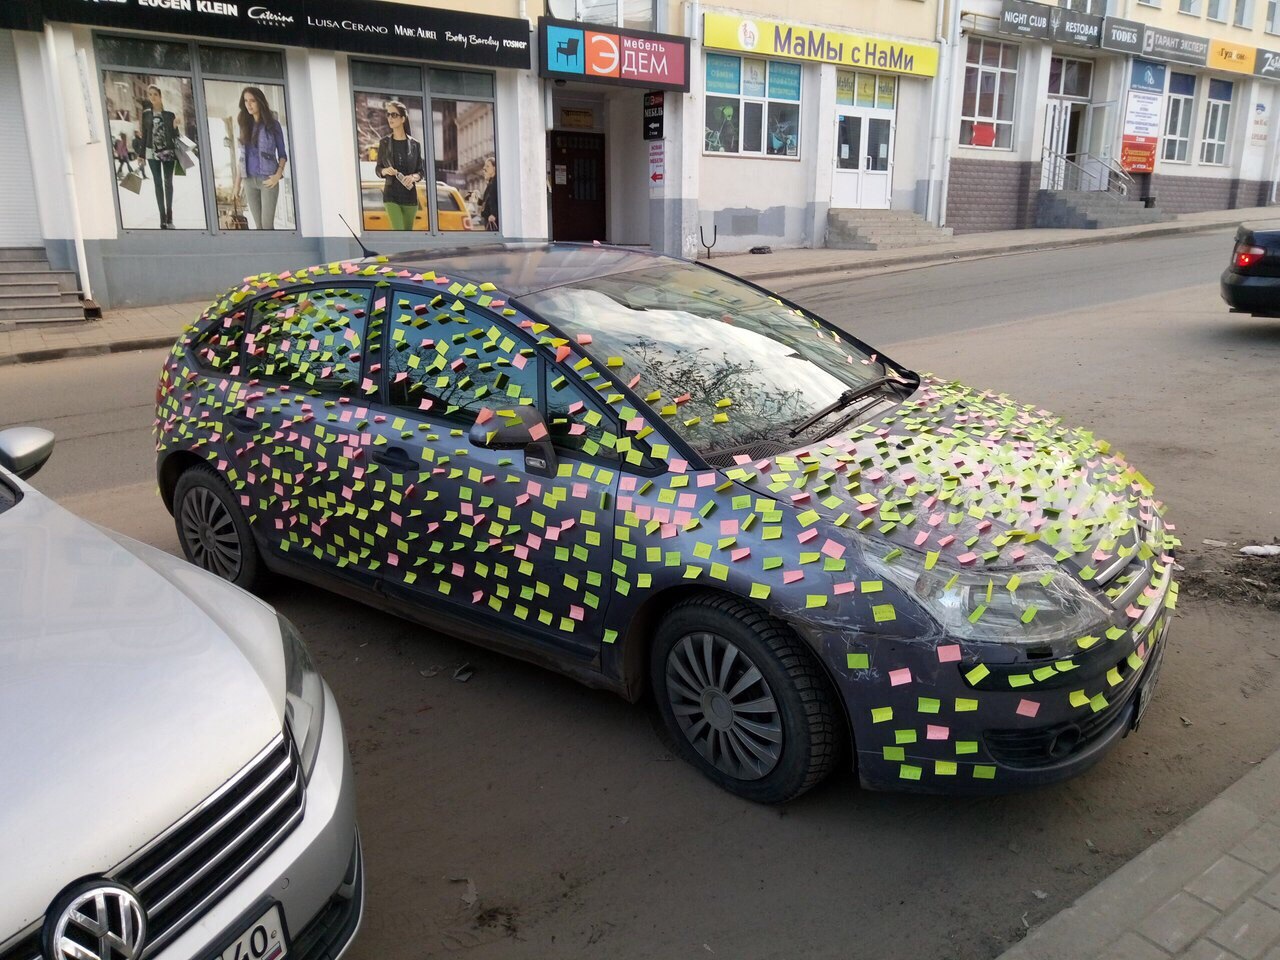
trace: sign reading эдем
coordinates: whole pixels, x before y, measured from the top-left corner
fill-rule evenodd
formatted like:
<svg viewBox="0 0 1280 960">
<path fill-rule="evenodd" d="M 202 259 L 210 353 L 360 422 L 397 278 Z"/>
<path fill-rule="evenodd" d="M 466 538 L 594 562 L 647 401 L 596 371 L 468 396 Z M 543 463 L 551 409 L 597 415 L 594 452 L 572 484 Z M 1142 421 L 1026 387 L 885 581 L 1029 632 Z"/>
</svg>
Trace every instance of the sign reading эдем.
<svg viewBox="0 0 1280 960">
<path fill-rule="evenodd" d="M 851 34 L 793 23 L 760 19 L 752 19 L 709 12 L 703 14 L 703 47 L 837 64 L 933 78 L 937 72 L 938 52 L 936 47 L 856 34 Z"/>
<path fill-rule="evenodd" d="M 609 84 L 689 91 L 689 38 L 615 28 L 597 29 L 579 22 L 553 20 L 545 17 L 539 19 L 539 77 L 579 80 Z"/>
</svg>

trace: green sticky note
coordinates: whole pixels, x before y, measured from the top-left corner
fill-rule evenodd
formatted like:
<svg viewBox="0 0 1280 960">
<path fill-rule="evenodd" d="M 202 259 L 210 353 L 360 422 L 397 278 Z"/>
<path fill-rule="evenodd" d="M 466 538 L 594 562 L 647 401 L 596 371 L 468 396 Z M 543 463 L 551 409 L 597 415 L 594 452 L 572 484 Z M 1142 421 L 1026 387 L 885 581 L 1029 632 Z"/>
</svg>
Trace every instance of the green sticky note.
<svg viewBox="0 0 1280 960">
<path fill-rule="evenodd" d="M 1088 695 L 1082 690 L 1074 690 L 1069 695 L 1069 701 L 1072 706 L 1078 708 L 1085 706 L 1091 701 Z"/>
<path fill-rule="evenodd" d="M 955 741 L 955 751 L 957 755 L 963 755 L 976 754 L 978 751 L 978 741 Z"/>
<path fill-rule="evenodd" d="M 864 581 L 860 583 L 860 591 L 865 594 L 880 592 L 883 590 L 883 581 L 872 580 L 870 581 Z"/>
<path fill-rule="evenodd" d="M 878 623 L 890 622 L 896 620 L 896 612 L 893 604 L 881 604 L 879 605 L 874 605 L 872 609 L 874 621 Z"/>
<path fill-rule="evenodd" d="M 916 730 L 912 729 L 900 729 L 895 731 L 895 742 L 900 745 L 914 743 L 918 742 L 918 734 Z"/>
<path fill-rule="evenodd" d="M 984 664 L 980 663 L 965 674 L 966 679 L 971 685 L 975 685 L 988 676 L 990 672 L 988 667 Z"/>
<path fill-rule="evenodd" d="M 848 669 L 869 669 L 869 654 L 865 653 L 848 653 L 846 659 Z"/>
<path fill-rule="evenodd" d="M 905 752 L 903 748 L 899 746 L 885 746 L 883 749 L 883 756 L 885 760 L 890 761 L 900 762 L 905 760 Z"/>
<path fill-rule="evenodd" d="M 921 780 L 922 768 L 917 766 L 907 764 L 903 764 L 900 768 L 900 779 L 916 781 Z"/>
<path fill-rule="evenodd" d="M 939 699 L 922 697 L 918 697 L 918 712 L 923 713 L 936 714 L 940 712 L 941 703 Z"/>
<path fill-rule="evenodd" d="M 750 596 L 754 599 L 767 599 L 771 592 L 771 587 L 765 584 L 753 583 L 751 589 Z"/>
<path fill-rule="evenodd" d="M 872 708 L 871 714 L 873 723 L 878 723 L 890 721 L 893 717 L 893 707 Z"/>
<path fill-rule="evenodd" d="M 957 772 L 957 764 L 952 761 L 936 760 L 934 774 L 944 776 L 954 776 Z"/>
<path fill-rule="evenodd" d="M 975 765 L 973 768 L 973 775 L 975 779 L 983 779 L 990 780 L 995 779 L 996 767 L 988 765 Z"/>
<path fill-rule="evenodd" d="M 822 594 L 816 595 L 811 594 L 806 596 L 806 608 L 812 608 L 825 607 L 828 601 L 828 597 Z"/>
<path fill-rule="evenodd" d="M 954 708 L 956 712 L 975 712 L 978 708 L 978 700 L 969 698 L 956 698 Z"/>
</svg>

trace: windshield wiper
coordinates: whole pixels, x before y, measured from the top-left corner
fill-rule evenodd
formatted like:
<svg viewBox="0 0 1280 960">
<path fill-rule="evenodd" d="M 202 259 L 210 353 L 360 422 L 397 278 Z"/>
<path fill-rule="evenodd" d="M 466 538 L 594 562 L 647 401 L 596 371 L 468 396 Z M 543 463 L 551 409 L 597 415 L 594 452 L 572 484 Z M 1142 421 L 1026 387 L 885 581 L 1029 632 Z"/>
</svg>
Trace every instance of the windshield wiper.
<svg viewBox="0 0 1280 960">
<path fill-rule="evenodd" d="M 869 395 L 886 386 L 903 382 L 898 377 L 886 377 L 875 378 L 859 387 L 846 390 L 833 401 L 788 431 L 788 436 L 794 438 L 809 427 L 833 413 L 845 409 L 857 401 Z"/>
</svg>

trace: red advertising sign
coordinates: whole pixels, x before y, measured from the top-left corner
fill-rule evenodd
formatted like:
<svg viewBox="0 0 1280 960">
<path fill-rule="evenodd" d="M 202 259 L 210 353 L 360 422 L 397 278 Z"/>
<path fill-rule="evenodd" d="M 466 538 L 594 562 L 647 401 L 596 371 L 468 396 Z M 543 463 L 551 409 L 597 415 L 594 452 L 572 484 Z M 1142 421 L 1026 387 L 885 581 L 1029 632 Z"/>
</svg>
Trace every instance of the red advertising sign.
<svg viewBox="0 0 1280 960">
<path fill-rule="evenodd" d="M 1154 172 L 1158 139 L 1153 137 L 1145 137 L 1129 135 L 1124 135 L 1122 139 L 1120 163 L 1123 170 L 1133 173 L 1150 173 Z"/>
<path fill-rule="evenodd" d="M 541 18 L 539 22 L 540 44 L 539 76 L 688 91 L 688 38 L 619 29 L 605 31 L 585 28 L 577 23 Z"/>
</svg>

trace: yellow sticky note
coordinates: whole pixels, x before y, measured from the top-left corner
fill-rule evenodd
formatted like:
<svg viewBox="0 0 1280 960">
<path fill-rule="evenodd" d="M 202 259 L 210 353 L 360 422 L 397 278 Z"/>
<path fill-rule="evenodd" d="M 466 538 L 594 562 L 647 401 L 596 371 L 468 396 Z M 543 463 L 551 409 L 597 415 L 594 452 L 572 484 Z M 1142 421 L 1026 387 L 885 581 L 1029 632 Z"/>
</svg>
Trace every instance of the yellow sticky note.
<svg viewBox="0 0 1280 960">
<path fill-rule="evenodd" d="M 893 707 L 881 707 L 879 708 L 873 708 L 871 712 L 873 723 L 879 723 L 888 721 L 893 718 Z"/>
<path fill-rule="evenodd" d="M 896 620 L 896 611 L 892 604 L 873 605 L 872 611 L 875 622 L 879 623 L 888 622 Z"/>
<path fill-rule="evenodd" d="M 965 674 L 966 679 L 971 685 L 975 685 L 988 676 L 990 672 L 988 667 L 984 664 L 980 663 Z"/>
</svg>

